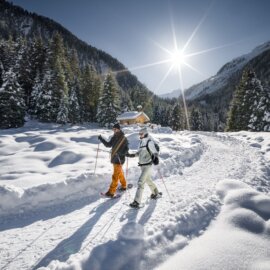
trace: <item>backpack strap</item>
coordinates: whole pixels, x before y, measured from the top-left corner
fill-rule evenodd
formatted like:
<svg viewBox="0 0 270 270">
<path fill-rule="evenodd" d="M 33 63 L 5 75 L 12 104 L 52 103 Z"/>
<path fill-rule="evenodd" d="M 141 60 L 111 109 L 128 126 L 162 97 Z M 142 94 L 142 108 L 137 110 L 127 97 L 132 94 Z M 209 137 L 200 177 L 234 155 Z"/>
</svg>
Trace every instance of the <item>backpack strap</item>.
<svg viewBox="0 0 270 270">
<path fill-rule="evenodd" d="M 146 146 L 147 150 L 151 157 L 152 157 L 152 154 L 148 146 L 148 145 L 151 140 L 152 139 L 149 139 L 146 144 Z"/>
</svg>

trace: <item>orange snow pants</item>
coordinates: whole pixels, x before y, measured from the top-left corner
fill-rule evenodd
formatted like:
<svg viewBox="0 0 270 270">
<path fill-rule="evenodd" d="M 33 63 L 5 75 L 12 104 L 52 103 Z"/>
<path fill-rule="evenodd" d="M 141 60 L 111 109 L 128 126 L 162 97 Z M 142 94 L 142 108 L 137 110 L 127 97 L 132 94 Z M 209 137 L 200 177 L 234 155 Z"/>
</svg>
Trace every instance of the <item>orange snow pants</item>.
<svg viewBox="0 0 270 270">
<path fill-rule="evenodd" d="M 120 164 L 113 164 L 114 170 L 112 177 L 112 181 L 109 189 L 109 193 L 114 194 L 115 194 L 118 184 L 119 179 L 123 188 L 126 188 L 127 184 L 126 185 L 126 180 L 123 173 L 122 165 Z"/>
</svg>

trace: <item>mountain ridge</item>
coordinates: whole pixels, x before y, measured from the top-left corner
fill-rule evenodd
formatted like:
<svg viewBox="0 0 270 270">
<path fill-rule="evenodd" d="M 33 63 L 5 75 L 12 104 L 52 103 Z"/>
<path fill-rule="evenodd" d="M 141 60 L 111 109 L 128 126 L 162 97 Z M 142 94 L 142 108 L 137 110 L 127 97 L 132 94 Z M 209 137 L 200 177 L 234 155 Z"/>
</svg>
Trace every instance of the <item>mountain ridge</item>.
<svg viewBox="0 0 270 270">
<path fill-rule="evenodd" d="M 226 86 L 232 75 L 242 70 L 244 66 L 246 66 L 250 61 L 258 56 L 264 52 L 270 49 L 270 41 L 268 41 L 255 47 L 251 52 L 235 58 L 225 64 L 218 70 L 217 74 L 199 83 L 192 86 L 185 90 L 185 95 L 186 99 L 191 100 L 195 100 L 193 99 L 199 98 L 203 95 L 210 94 L 220 90 L 222 87 Z"/>
</svg>

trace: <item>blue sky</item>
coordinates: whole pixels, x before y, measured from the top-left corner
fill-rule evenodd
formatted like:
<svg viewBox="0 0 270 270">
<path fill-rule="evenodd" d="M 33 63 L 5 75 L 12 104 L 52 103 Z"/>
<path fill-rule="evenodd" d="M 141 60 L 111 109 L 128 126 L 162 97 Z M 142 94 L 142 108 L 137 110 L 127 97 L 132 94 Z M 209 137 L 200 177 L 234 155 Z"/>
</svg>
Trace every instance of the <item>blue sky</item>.
<svg viewBox="0 0 270 270">
<path fill-rule="evenodd" d="M 142 0 L 14 0 L 11 2 L 28 10 L 50 18 L 60 23 L 79 38 L 96 47 L 105 51 L 115 57 L 127 67 L 152 91 L 158 94 L 169 92 L 180 87 L 179 77 L 176 68 L 172 69 L 169 75 L 164 79 L 171 65 L 171 62 L 145 68 L 137 69 L 138 67 L 165 60 L 171 57 L 163 48 L 173 52 L 174 46 L 174 35 L 179 49 L 183 48 L 188 40 L 191 39 L 183 54 L 189 54 L 217 47 L 223 47 L 203 54 L 195 55 L 185 60 L 187 64 L 192 66 L 196 71 L 182 64 L 183 87 L 186 88 L 203 80 L 213 75 L 227 62 L 238 56 L 249 52 L 258 45 L 270 40 L 270 0 L 264 0 Z"/>
</svg>

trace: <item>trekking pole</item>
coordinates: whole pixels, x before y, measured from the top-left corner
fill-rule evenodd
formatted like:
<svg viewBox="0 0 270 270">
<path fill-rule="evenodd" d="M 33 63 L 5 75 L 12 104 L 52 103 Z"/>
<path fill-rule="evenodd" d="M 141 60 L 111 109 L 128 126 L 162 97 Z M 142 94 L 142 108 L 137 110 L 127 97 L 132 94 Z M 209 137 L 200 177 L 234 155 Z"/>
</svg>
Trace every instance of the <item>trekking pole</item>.
<svg viewBox="0 0 270 270">
<path fill-rule="evenodd" d="M 98 144 L 96 156 L 95 166 L 94 171 L 94 176 L 96 174 L 96 170 L 97 164 L 98 154 L 99 150 L 100 142 Z"/>
<path fill-rule="evenodd" d="M 159 168 L 157 169 L 160 177 L 161 178 L 164 185 L 167 193 L 171 202 L 174 202 L 172 200 L 169 192 L 166 185 L 162 175 L 160 172 Z"/>
<path fill-rule="evenodd" d="M 126 181 L 128 177 L 128 157 L 127 157 L 126 170 Z"/>
</svg>

